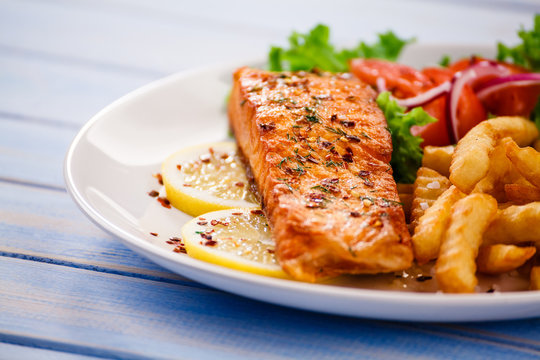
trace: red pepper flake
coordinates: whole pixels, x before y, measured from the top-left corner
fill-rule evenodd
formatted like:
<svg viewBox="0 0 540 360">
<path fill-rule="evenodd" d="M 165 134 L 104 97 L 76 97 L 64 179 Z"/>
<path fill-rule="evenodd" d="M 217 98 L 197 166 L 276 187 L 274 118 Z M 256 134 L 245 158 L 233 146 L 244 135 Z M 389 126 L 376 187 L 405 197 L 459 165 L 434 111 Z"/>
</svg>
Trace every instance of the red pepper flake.
<svg viewBox="0 0 540 360">
<path fill-rule="evenodd" d="M 305 159 L 310 162 L 315 164 L 319 164 L 320 162 L 314 158 L 310 153 Z"/>
<path fill-rule="evenodd" d="M 184 246 L 180 245 L 176 247 L 173 250 L 174 252 L 179 253 L 187 254 L 187 252 Z"/>
<path fill-rule="evenodd" d="M 258 126 L 264 131 L 269 131 L 275 129 L 276 125 L 274 123 L 264 124 L 266 123 L 262 123 Z"/>
<path fill-rule="evenodd" d="M 355 122 L 353 121 L 348 120 L 344 120 L 340 122 L 344 127 L 350 128 L 354 128 L 355 126 Z"/>
<path fill-rule="evenodd" d="M 199 224 L 197 225 L 203 226 L 208 224 L 209 223 L 205 221 L 201 221 L 196 223 Z"/>
<path fill-rule="evenodd" d="M 275 252 L 275 250 L 273 249 L 267 249 L 267 252 L 271 254 L 274 254 Z"/>
<path fill-rule="evenodd" d="M 200 236 L 204 239 L 208 240 L 212 240 L 212 235 L 204 233 L 201 233 Z"/>
<path fill-rule="evenodd" d="M 157 201 L 160 202 L 163 207 L 170 209 L 171 207 L 170 203 L 168 199 L 163 197 L 159 197 L 158 196 Z"/>
<path fill-rule="evenodd" d="M 177 237 L 173 237 L 169 238 L 170 241 L 175 242 L 181 242 L 182 240 L 181 238 Z"/>
<path fill-rule="evenodd" d="M 190 187 L 193 185 L 184 183 L 183 186 L 186 187 Z"/>
<path fill-rule="evenodd" d="M 250 214 L 259 215 L 263 215 L 263 211 L 258 209 L 257 210 L 253 210 L 249 211 L 252 213 Z"/>
<path fill-rule="evenodd" d="M 239 216 L 239 215 L 243 215 L 243 213 L 241 212 L 234 212 L 236 213 L 232 213 L 232 215 Z"/>
<path fill-rule="evenodd" d="M 320 141 L 320 145 L 324 148 L 327 148 L 331 146 L 332 144 L 331 142 L 327 141 L 322 141 L 321 143 Z"/>
<path fill-rule="evenodd" d="M 182 168 L 183 167 L 179 164 L 176 166 L 178 170 L 181 170 Z"/>
<path fill-rule="evenodd" d="M 348 153 L 342 155 L 342 158 L 344 162 L 352 163 L 353 162 L 353 158 L 352 154 Z"/>
<path fill-rule="evenodd" d="M 220 225 L 224 226 L 228 226 L 229 224 L 228 222 L 224 222 L 217 220 L 216 221 L 215 219 L 211 221 L 211 225 L 214 226 Z"/>
<path fill-rule="evenodd" d="M 200 217 L 199 216 L 199 220 L 204 221 L 206 220 L 206 218 Z"/>
<path fill-rule="evenodd" d="M 163 181 L 162 176 L 160 173 L 155 173 L 157 174 L 153 174 L 153 178 L 154 177 L 159 181 L 157 182 L 161 185 L 163 185 Z"/>
<path fill-rule="evenodd" d="M 158 236 L 158 233 L 152 232 L 150 232 L 150 235 L 154 236 Z"/>
<path fill-rule="evenodd" d="M 149 192 L 148 191 L 148 195 L 151 197 L 157 197 L 159 194 L 160 193 L 154 190 L 153 190 Z"/>
<path fill-rule="evenodd" d="M 230 156 L 226 153 L 222 154 L 221 157 L 220 155 L 221 159 L 226 159 Z"/>
<path fill-rule="evenodd" d="M 217 241 L 213 240 L 209 240 L 205 242 L 204 245 L 207 246 L 212 246 L 212 247 L 216 245 L 217 245 Z"/>
<path fill-rule="evenodd" d="M 366 177 L 370 175 L 370 171 L 363 170 L 361 171 L 360 171 L 358 175 L 362 177 Z"/>
<path fill-rule="evenodd" d="M 351 213 L 350 211 L 350 216 L 353 217 L 360 217 L 360 213 L 356 211 L 352 211 Z"/>
<path fill-rule="evenodd" d="M 361 140 L 358 136 L 352 135 L 345 135 L 345 138 L 350 141 L 353 142 L 360 142 Z"/>
<path fill-rule="evenodd" d="M 335 114 L 333 114 L 330 119 L 332 121 L 330 122 L 335 122 L 337 119 L 337 115 Z"/>
<path fill-rule="evenodd" d="M 209 163 L 210 161 L 210 156 L 208 155 L 202 155 L 201 154 L 200 159 L 203 163 Z"/>
<path fill-rule="evenodd" d="M 167 239 L 166 243 L 171 245 L 176 244 L 175 242 L 168 240 Z"/>
<path fill-rule="evenodd" d="M 244 183 L 242 182 L 239 182 L 235 183 L 235 186 L 239 187 L 243 187 L 244 185 Z"/>
<path fill-rule="evenodd" d="M 210 154 L 213 155 L 214 155 L 214 150 L 211 146 L 209 149 Z"/>
</svg>

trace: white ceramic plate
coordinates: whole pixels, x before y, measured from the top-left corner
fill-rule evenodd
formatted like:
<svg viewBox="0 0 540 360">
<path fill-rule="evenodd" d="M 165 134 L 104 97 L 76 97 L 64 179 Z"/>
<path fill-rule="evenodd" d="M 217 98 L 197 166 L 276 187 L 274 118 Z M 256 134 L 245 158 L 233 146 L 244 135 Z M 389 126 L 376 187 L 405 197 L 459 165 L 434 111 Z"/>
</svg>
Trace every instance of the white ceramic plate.
<svg viewBox="0 0 540 360">
<path fill-rule="evenodd" d="M 349 281 L 331 285 L 303 283 L 249 274 L 203 262 L 172 251 L 172 247 L 164 242 L 171 236 L 179 236 L 181 227 L 190 217 L 174 209 L 168 211 L 145 193 L 160 187 L 151 175 L 160 171 L 160 164 L 168 155 L 186 146 L 222 140 L 226 137 L 228 127 L 224 101 L 231 84 L 231 72 L 242 63 L 231 66 L 179 73 L 150 84 L 123 97 L 100 112 L 85 125 L 74 140 L 67 154 L 65 165 L 65 177 L 68 189 L 80 208 L 97 224 L 120 239 L 130 248 L 172 271 L 213 287 L 244 296 L 272 303 L 314 311 L 352 316 L 398 320 L 433 321 L 469 321 L 525 318 L 540 316 L 540 292 L 514 292 L 456 295 L 378 290 L 357 288 L 369 283 L 369 277 L 363 277 L 355 286 Z M 415 45 L 408 48 L 402 57 L 402 62 L 418 66 L 436 63 L 443 54 L 458 55 L 482 54 L 490 56 L 490 48 L 476 47 Z M 150 235 L 150 231 L 158 233 L 157 237 Z"/>
</svg>

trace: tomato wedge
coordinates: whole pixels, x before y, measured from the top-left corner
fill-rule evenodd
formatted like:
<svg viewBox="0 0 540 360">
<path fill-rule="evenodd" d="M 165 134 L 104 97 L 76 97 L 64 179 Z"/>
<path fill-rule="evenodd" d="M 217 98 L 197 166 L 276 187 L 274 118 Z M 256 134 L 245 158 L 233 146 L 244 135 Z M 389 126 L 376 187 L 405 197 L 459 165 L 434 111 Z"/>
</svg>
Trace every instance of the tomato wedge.
<svg viewBox="0 0 540 360">
<path fill-rule="evenodd" d="M 405 98 L 414 96 L 428 89 L 431 84 L 429 78 L 420 72 L 413 68 L 408 66 L 388 61 L 375 59 L 353 59 L 350 63 L 350 67 L 353 74 L 357 77 L 370 85 L 375 86 L 378 78 L 384 78 L 387 89 L 392 92 L 393 96 L 400 98 Z"/>
<path fill-rule="evenodd" d="M 375 87 L 379 78 L 384 79 L 386 88 L 391 91 L 393 96 L 400 99 L 413 97 L 452 79 L 457 72 L 462 71 L 481 61 L 491 61 L 478 57 L 472 57 L 456 61 L 447 68 L 437 67 L 428 67 L 420 71 L 405 65 L 377 59 L 353 59 L 350 63 L 351 70 L 356 77 Z M 538 101 L 540 93 L 540 85 L 518 86 L 503 89 L 491 94 L 480 101 L 476 95 L 475 90 L 485 82 L 492 79 L 488 77 L 472 84 L 473 88 L 469 85 L 464 86 L 457 105 L 458 132 L 463 135 L 480 122 L 487 118 L 488 112 L 499 116 L 510 115 L 529 116 Z M 443 146 L 451 143 L 448 132 L 447 119 L 447 100 L 445 96 L 433 100 L 423 106 L 424 110 L 439 121 L 423 126 L 415 126 L 411 128 L 411 134 L 421 136 L 424 140 L 422 146 L 430 145 Z M 508 63 L 498 63 L 508 69 L 513 73 L 525 73 L 526 69 Z"/>
<path fill-rule="evenodd" d="M 527 117 L 530 115 L 539 99 L 540 93 L 540 85 L 532 85 L 528 86 L 515 86 L 499 90 L 489 95 L 483 100 L 483 104 L 490 113 L 500 116 L 522 116 Z"/>
</svg>

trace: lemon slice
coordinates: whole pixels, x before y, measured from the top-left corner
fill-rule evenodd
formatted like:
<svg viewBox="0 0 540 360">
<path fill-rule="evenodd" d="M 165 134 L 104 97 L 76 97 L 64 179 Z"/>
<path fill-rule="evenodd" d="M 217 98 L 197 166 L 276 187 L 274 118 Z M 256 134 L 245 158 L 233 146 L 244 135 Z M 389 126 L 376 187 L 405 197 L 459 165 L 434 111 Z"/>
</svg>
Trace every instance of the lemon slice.
<svg viewBox="0 0 540 360">
<path fill-rule="evenodd" d="M 190 221 L 181 229 L 187 254 L 201 260 L 235 269 L 262 275 L 284 278 L 288 277 L 278 264 L 274 253 L 275 245 L 271 237 L 271 233 L 265 217 L 260 209 L 231 209 L 207 213 Z"/>
<path fill-rule="evenodd" d="M 192 216 L 197 216 L 211 211 L 234 208 L 255 208 L 259 206 L 255 195 L 251 190 L 245 173 L 245 169 L 237 153 L 236 144 L 230 141 L 203 145 L 187 148 L 175 153 L 165 160 L 162 166 L 162 178 L 167 194 L 167 198 L 174 207 Z"/>
</svg>

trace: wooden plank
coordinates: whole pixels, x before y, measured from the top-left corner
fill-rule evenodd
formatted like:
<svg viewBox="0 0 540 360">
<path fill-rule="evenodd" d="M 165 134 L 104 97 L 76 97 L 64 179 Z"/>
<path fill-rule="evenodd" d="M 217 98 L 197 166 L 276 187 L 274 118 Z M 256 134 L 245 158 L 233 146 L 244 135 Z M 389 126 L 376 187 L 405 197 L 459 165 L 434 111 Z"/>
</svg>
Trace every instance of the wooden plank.
<svg viewBox="0 0 540 360">
<path fill-rule="evenodd" d="M 34 339 L 45 338 L 53 343 L 85 347 L 94 351 L 127 352 L 148 357 L 177 357 L 207 359 L 242 359 L 247 358 L 274 359 L 297 357 L 339 359 L 355 359 L 361 357 L 370 359 L 412 358 L 455 359 L 465 354 L 472 359 L 537 358 L 540 353 L 525 344 L 518 346 L 452 335 L 430 330 L 415 328 L 406 324 L 361 320 L 305 312 L 273 306 L 223 293 L 89 271 L 15 259 L 3 259 L 0 263 L 0 287 L 4 290 L 0 294 L 0 334 L 16 334 Z"/>
<path fill-rule="evenodd" d="M 142 0 L 129 1 L 129 7 L 132 12 L 142 12 L 155 16 L 167 14 L 182 17 L 187 15 L 207 23 L 219 23 L 225 30 L 233 24 L 240 29 L 265 29 L 279 33 L 283 37 L 271 39 L 271 42 L 284 42 L 292 29 L 304 31 L 319 23 L 324 23 L 330 26 L 338 43 L 355 43 L 361 40 L 373 40 L 377 32 L 392 30 L 403 37 L 416 37 L 420 42 L 435 43 L 495 44 L 496 41 L 515 42 L 517 38 L 516 32 L 522 24 L 530 28 L 533 24 L 532 14 L 538 11 L 538 4 L 531 0 L 527 3 L 504 0 L 486 2 L 482 0 L 463 0 L 450 2 L 421 0 L 403 2 L 399 0 L 374 1 L 364 0 L 342 3 L 336 6 L 329 6 L 325 0 L 311 1 L 309 7 L 301 2 L 291 2 L 287 0 L 275 0 L 271 6 L 263 2 L 254 3 L 248 0 L 237 0 L 226 2 L 212 2 L 211 8 L 208 1 L 200 1 L 193 3 L 188 7 L 181 7 L 173 0 L 161 0 L 149 2 Z M 460 26 L 456 26 L 456 19 L 460 19 Z M 228 24 L 223 24 L 225 18 Z"/>
<path fill-rule="evenodd" d="M 79 354 L 75 354 L 33 347 L 10 344 L 4 343 L 0 343 L 0 353 L 3 359 L 18 360 L 30 359 L 49 360 L 73 360 L 78 359 L 85 360 L 96 359 L 96 358 Z"/>
<path fill-rule="evenodd" d="M 51 126 L 47 124 L 37 123 L 7 118 L 0 116 L 0 132 L 2 139 L 0 143 L 0 178 L 6 178 L 38 183 L 64 189 L 63 168 L 63 160 L 70 144 L 76 133 L 75 129 L 59 126 Z"/>
<path fill-rule="evenodd" d="M 0 44 L 4 45 L 3 51 L 36 51 L 36 57 L 41 53 L 45 56 L 56 55 L 91 66 L 101 67 L 109 65 L 122 66 L 134 71 L 171 72 L 207 64 L 221 63 L 256 55 L 265 56 L 269 43 L 275 35 L 257 26 L 248 28 L 233 26 L 234 21 L 205 21 L 201 18 L 182 13 L 186 8 L 185 4 L 177 3 L 173 5 L 172 12 L 162 11 L 157 13 L 151 9 L 135 8 L 128 3 L 102 2 L 58 2 L 52 1 L 27 4 L 20 2 L 3 3 L 0 20 Z M 211 11 L 215 5 L 210 3 L 206 10 Z"/>
<path fill-rule="evenodd" d="M 37 58 L 12 56 L 0 54 L 0 66 L 2 73 L 0 84 L 0 115 L 9 115 L 19 121 L 42 119 L 52 125 L 65 125 L 72 128 L 78 128 L 92 116 L 104 107 L 121 96 L 161 76 L 159 75 L 141 75 L 125 74 L 97 69 L 90 69 L 76 65 L 69 65 L 43 61 Z"/>
<path fill-rule="evenodd" d="M 102 231 L 93 224 L 81 213 L 67 193 L 0 182 L 0 253 L 10 256 L 19 256 L 40 261 L 46 261 L 99 271 L 119 273 L 131 276 L 145 277 L 177 282 L 193 283 L 168 271 L 128 249 L 118 240 Z"/>
<path fill-rule="evenodd" d="M 338 43 L 354 44 L 361 39 L 372 40 L 376 33 L 391 29 L 404 37 L 416 37 L 420 42 L 439 43 L 495 44 L 499 40 L 507 42 L 517 42 L 516 31 L 521 24 L 531 26 L 534 5 L 501 2 L 488 6 L 482 1 L 441 2 L 429 1 L 404 2 L 396 0 L 382 2 L 360 1 L 330 7 L 321 0 L 313 2 L 308 6 L 301 2 L 277 0 L 271 5 L 245 0 L 230 2 L 193 1 L 190 6 L 170 0 L 148 2 L 140 0 L 131 2 L 91 1 L 54 1 L 34 3 L 30 7 L 20 2 L 3 3 L 2 7 L 0 41 L 6 51 L 34 51 L 36 56 L 57 55 L 71 61 L 85 62 L 89 66 L 124 66 L 131 70 L 172 72 L 197 66 L 265 56 L 271 43 L 283 44 L 292 29 L 304 31 L 321 22 L 329 24 Z M 455 26 L 456 19 L 461 19 L 460 26 Z"/>
</svg>

